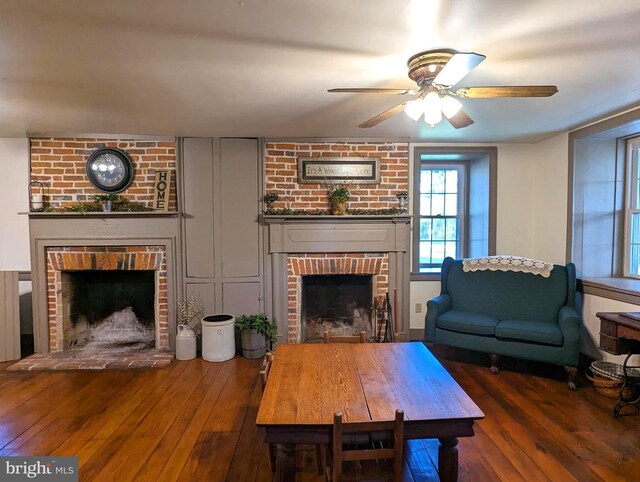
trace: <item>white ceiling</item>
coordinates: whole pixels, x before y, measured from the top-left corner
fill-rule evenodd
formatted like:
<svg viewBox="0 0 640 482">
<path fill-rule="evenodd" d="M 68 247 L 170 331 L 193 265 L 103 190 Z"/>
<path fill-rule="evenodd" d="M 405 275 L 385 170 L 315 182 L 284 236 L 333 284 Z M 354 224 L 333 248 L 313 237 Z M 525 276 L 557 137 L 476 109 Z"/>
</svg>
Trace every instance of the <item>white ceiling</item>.
<svg viewBox="0 0 640 482">
<path fill-rule="evenodd" d="M 246 0 L 63 0 L 3 0 L 0 4 L 0 137 L 17 137 L 32 133 L 85 133 L 198 136 L 329 137 L 408 137 L 415 141 L 520 141 L 541 139 L 610 112 L 632 105 L 640 101 L 640 2 L 636 0 Z M 477 123 L 457 131 L 444 121 L 434 128 L 413 121 L 401 113 L 371 129 L 359 129 L 356 125 L 408 98 L 360 94 L 328 94 L 327 89 L 335 87 L 415 87 L 406 74 L 406 61 L 413 53 L 442 47 L 485 54 L 487 58 L 458 86 L 556 84 L 560 90 L 554 97 L 533 99 L 464 99 L 465 110 Z"/>
</svg>

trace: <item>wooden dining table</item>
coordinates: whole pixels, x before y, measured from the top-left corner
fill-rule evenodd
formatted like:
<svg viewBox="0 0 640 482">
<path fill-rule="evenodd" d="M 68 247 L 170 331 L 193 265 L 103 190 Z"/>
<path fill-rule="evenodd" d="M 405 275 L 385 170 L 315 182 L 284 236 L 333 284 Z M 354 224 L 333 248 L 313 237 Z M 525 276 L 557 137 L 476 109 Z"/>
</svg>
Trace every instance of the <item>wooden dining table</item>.
<svg viewBox="0 0 640 482">
<path fill-rule="evenodd" d="M 331 438 L 333 413 L 341 411 L 345 422 L 393 420 L 397 407 L 405 411 L 404 439 L 438 439 L 440 443 L 438 453 L 438 472 L 441 481 L 456 481 L 458 472 L 458 437 L 474 436 L 473 421 L 484 418 L 484 414 L 423 344 L 418 342 L 401 343 L 325 344 L 278 344 L 255 424 L 264 428 L 266 441 L 279 446 L 278 462 L 280 481 L 295 481 L 295 467 L 294 452 L 295 444 L 328 444 Z"/>
</svg>

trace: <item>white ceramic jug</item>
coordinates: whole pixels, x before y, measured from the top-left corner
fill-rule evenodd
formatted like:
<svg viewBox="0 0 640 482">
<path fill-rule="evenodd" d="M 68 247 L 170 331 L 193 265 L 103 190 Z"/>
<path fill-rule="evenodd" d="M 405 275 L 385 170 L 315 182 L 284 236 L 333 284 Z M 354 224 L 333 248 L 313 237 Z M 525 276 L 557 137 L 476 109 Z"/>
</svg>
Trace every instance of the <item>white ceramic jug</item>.
<svg viewBox="0 0 640 482">
<path fill-rule="evenodd" d="M 185 325 L 178 325 L 178 332 L 176 338 L 176 360 L 190 360 L 196 358 L 196 335 L 192 329 Z"/>
</svg>

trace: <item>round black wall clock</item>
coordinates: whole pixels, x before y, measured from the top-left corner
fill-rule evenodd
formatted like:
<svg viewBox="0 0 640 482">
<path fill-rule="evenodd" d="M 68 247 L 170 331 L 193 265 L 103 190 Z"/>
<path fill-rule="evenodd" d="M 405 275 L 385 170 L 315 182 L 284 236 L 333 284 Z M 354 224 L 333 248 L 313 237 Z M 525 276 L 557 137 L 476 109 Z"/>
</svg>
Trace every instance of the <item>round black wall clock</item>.
<svg viewBox="0 0 640 482">
<path fill-rule="evenodd" d="M 116 193 L 123 191 L 130 185 L 133 179 L 134 172 L 133 163 L 130 157 L 125 151 L 115 148 L 100 148 L 91 153 L 87 161 L 86 170 L 90 182 L 98 189 L 103 192 Z"/>
</svg>

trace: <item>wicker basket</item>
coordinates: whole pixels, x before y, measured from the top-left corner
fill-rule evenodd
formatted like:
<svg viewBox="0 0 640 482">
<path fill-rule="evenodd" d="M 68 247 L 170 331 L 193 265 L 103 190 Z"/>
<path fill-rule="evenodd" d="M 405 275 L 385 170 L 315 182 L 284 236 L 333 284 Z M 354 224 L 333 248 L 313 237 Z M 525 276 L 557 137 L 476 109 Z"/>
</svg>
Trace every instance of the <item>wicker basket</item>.
<svg viewBox="0 0 640 482">
<path fill-rule="evenodd" d="M 592 382 L 596 391 L 608 398 L 616 399 L 620 399 L 620 389 L 623 383 L 622 380 L 611 380 L 595 374 L 589 368 L 584 375 Z M 629 385 L 623 390 L 622 397 L 625 400 L 629 400 L 635 398 L 637 395 L 637 386 Z"/>
<path fill-rule="evenodd" d="M 591 363 L 590 368 L 593 374 L 600 377 L 615 381 L 622 381 L 625 377 L 623 366 L 619 364 L 610 362 L 596 360 Z M 626 373 L 629 378 L 640 378 L 640 371 L 635 367 L 627 367 L 627 371 Z"/>
</svg>

